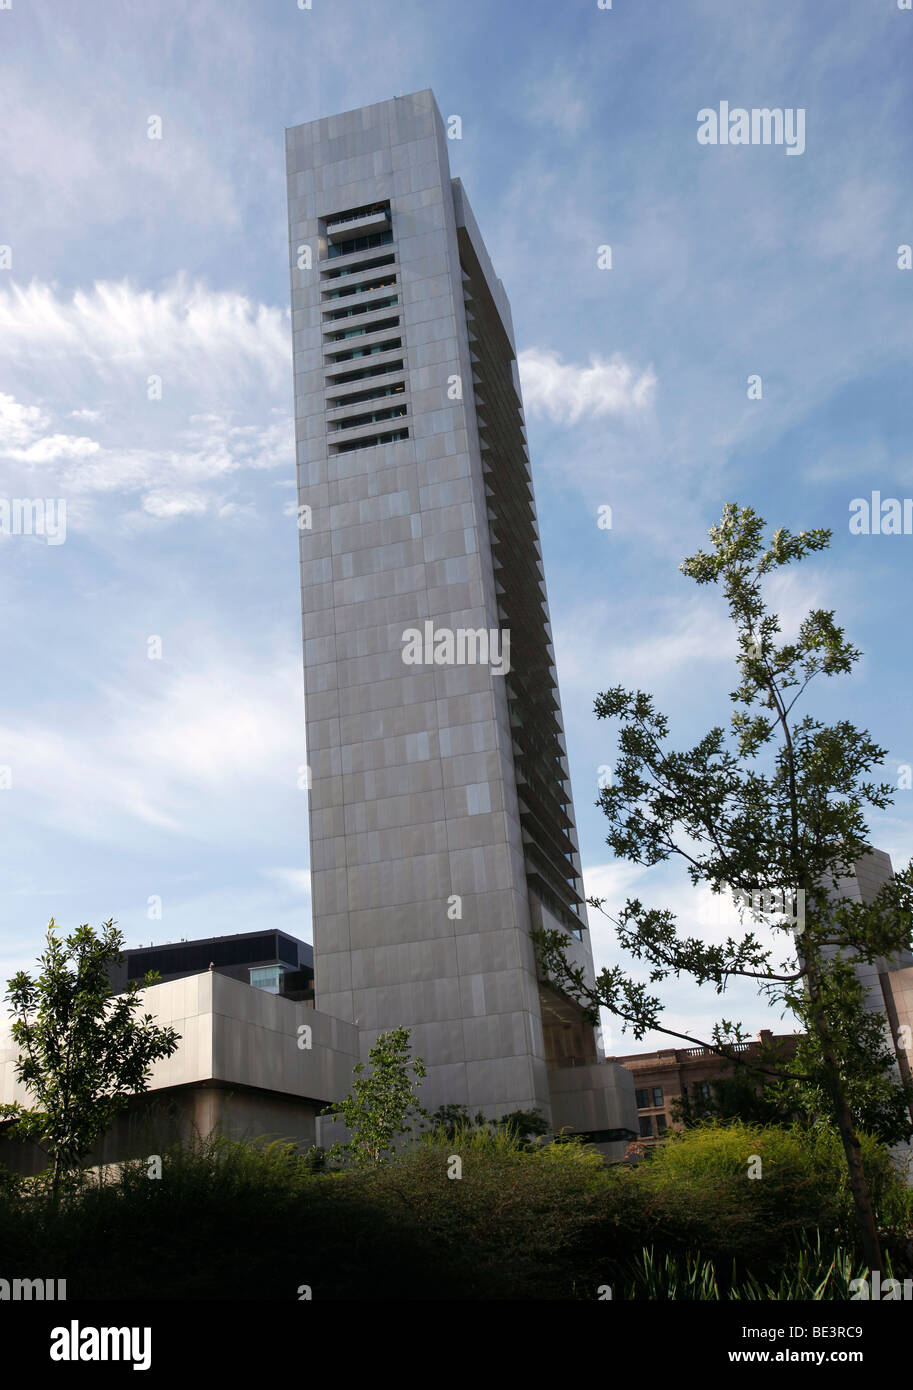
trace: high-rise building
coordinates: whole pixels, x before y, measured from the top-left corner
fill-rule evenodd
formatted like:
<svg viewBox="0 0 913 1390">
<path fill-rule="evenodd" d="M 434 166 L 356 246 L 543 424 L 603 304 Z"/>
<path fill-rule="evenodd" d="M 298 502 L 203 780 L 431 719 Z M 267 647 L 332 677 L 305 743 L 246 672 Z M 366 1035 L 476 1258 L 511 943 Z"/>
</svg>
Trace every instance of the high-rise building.
<svg viewBox="0 0 913 1390">
<path fill-rule="evenodd" d="M 884 1015 L 886 1022 L 886 1041 L 895 1055 L 895 1078 L 908 1085 L 913 1083 L 913 954 L 907 948 L 890 957 L 880 957 L 868 963 L 858 962 L 854 968 L 863 989 L 864 1006 L 871 1012 Z M 884 885 L 893 877 L 892 860 L 887 852 L 872 847 L 869 852 L 855 864 L 853 874 L 838 881 L 835 886 L 835 896 L 871 905 Z M 913 1163 L 913 1142 L 895 1145 L 894 1155 L 905 1164 Z"/>
<path fill-rule="evenodd" d="M 429 1069 L 422 1101 L 482 1107 L 490 1116 L 537 1105 L 558 1124 L 619 1139 L 637 1127 L 629 1074 L 603 1063 L 593 1033 L 575 1005 L 538 978 L 530 931 L 543 924 L 565 930 L 572 958 L 593 969 L 510 308 L 459 180 L 451 178 L 445 127 L 430 90 L 293 127 L 287 133 L 287 154 L 312 886 L 317 1008 L 359 1026 L 365 1051 L 380 1031 L 404 1025 Z"/>
</svg>

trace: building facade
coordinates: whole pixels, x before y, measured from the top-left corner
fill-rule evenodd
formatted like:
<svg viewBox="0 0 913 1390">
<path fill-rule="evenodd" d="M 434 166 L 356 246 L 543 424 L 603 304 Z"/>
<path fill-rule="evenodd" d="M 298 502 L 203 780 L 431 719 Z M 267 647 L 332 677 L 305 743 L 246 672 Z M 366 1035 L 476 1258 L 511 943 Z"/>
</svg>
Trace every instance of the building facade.
<svg viewBox="0 0 913 1390">
<path fill-rule="evenodd" d="M 295 1141 L 304 1149 L 316 1142 L 320 1110 L 347 1095 L 359 1052 L 358 1029 L 349 1023 L 313 1009 L 311 946 L 281 930 L 265 930 L 127 950 L 111 977 L 115 994 L 154 969 L 162 980 L 143 991 L 143 1008 L 159 1027 L 173 1027 L 180 1038 L 176 1052 L 151 1066 L 147 1091 L 132 1097 L 98 1147 L 84 1159 L 89 1166 L 163 1154 L 172 1144 L 210 1136 L 215 1130 L 234 1139 L 278 1138 Z M 15 1075 L 19 1051 L 6 1024 L 0 1021 L 0 1103 L 34 1103 Z M 44 1170 L 48 1157 L 38 1146 L 4 1136 L 10 1125 L 0 1125 L 0 1162 L 14 1171 L 30 1175 Z"/>
<path fill-rule="evenodd" d="M 634 1079 L 638 1124 L 638 1139 L 648 1144 L 662 1140 L 670 1129 L 680 1130 L 684 1127 L 676 1115 L 675 1102 L 687 1098 L 698 1113 L 703 1103 L 711 1099 L 710 1082 L 734 1076 L 734 1066 L 710 1048 L 698 1046 L 690 1048 L 672 1048 L 615 1057 L 610 1060 L 630 1071 Z M 775 1035 L 762 1028 L 756 1040 L 735 1044 L 733 1050 L 747 1058 L 757 1055 L 763 1046 L 775 1045 L 778 1057 L 792 1056 L 800 1034 Z"/>
<path fill-rule="evenodd" d="M 586 1130 L 621 1130 L 634 1125 L 628 1074 L 606 1067 L 577 1009 L 538 977 L 530 933 L 541 924 L 565 930 L 572 958 L 592 969 L 564 736 L 510 310 L 460 182 L 450 176 L 446 130 L 430 90 L 294 127 L 286 133 L 311 857 L 317 1008 L 358 1025 L 365 1052 L 379 1032 L 405 1025 L 430 1071 L 421 1096 L 425 1105 L 464 1104 L 495 1116 L 520 1107 L 582 1116 Z"/>
<path fill-rule="evenodd" d="M 881 957 L 870 963 L 860 961 L 854 968 L 863 988 L 865 1007 L 872 1012 L 884 1015 L 886 1022 L 886 1038 L 894 1052 L 897 1079 L 913 1086 L 913 953 L 905 949 L 892 958 Z M 855 863 L 853 876 L 840 880 L 836 886 L 836 896 L 868 904 L 873 903 L 881 888 L 894 876 L 890 854 L 874 848 L 868 855 Z M 893 1152 L 898 1162 L 906 1168 L 913 1182 L 913 1142 L 895 1145 Z"/>
</svg>

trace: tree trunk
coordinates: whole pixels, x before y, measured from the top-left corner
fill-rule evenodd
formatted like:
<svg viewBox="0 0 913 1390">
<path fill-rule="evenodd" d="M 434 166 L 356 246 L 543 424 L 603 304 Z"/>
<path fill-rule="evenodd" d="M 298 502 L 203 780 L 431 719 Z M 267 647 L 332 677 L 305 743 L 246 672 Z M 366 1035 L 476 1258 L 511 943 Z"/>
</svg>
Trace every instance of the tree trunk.
<svg viewBox="0 0 913 1390">
<path fill-rule="evenodd" d="M 833 1107 L 833 1118 L 837 1125 L 845 1153 L 847 1168 L 864 1259 L 870 1272 L 883 1272 L 882 1258 L 876 1223 L 861 1158 L 861 1148 L 855 1129 L 851 1111 L 847 1102 L 825 1013 L 818 972 L 819 964 L 812 951 L 806 955 L 798 948 L 799 959 L 805 970 L 808 992 L 813 1008 L 812 1020 L 822 1048 L 822 1055 L 829 1083 L 828 1087 Z"/>
<path fill-rule="evenodd" d="M 870 1273 L 876 1271 L 883 1272 L 882 1256 L 874 1214 L 869 1195 L 861 1158 L 861 1147 L 853 1125 L 852 1117 L 838 1080 L 835 1097 L 838 1127 L 846 1156 L 850 1185 L 852 1191 L 864 1257 Z"/>
</svg>

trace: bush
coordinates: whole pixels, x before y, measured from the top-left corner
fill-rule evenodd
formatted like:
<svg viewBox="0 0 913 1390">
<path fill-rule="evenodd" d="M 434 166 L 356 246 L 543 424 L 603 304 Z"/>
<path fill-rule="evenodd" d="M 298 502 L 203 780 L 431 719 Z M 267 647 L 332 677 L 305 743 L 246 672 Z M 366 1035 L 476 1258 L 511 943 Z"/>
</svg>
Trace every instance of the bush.
<svg viewBox="0 0 913 1390">
<path fill-rule="evenodd" d="M 319 1299 L 596 1299 L 601 1285 L 611 1285 L 615 1298 L 842 1298 L 858 1258 L 852 1243 L 854 1229 L 838 1139 L 827 1131 L 737 1124 L 710 1124 L 670 1140 L 639 1165 L 606 1167 L 596 1149 L 580 1142 L 552 1144 L 530 1151 L 512 1130 L 470 1127 L 426 1134 L 374 1169 L 340 1172 L 321 1171 L 319 1150 L 302 1154 L 289 1142 L 244 1143 L 216 1137 L 165 1152 L 161 1179 L 149 1178 L 146 1162 L 130 1163 L 103 1179 L 87 1174 L 57 1212 L 41 1182 L 0 1185 L 0 1247 L 8 1270 L 44 1269 L 68 1281 L 69 1298 L 227 1298 L 295 1300 L 303 1284 Z M 913 1273 L 910 1257 L 911 1194 L 894 1172 L 885 1149 L 866 1140 L 864 1158 L 894 1271 L 900 1278 Z M 749 1156 L 760 1156 L 762 1177 L 747 1178 Z"/>
<path fill-rule="evenodd" d="M 575 1255 L 583 1236 L 600 1221 L 600 1204 L 605 1192 L 605 1169 L 599 1151 L 581 1143 L 554 1144 L 530 1151 L 524 1138 L 510 1127 L 493 1131 L 471 1128 L 447 1137 L 433 1132 L 374 1175 L 370 1191 L 382 1211 L 392 1220 L 408 1215 L 447 1271 L 452 1296 L 477 1299 L 564 1298 L 575 1296 Z M 461 1176 L 452 1176 L 455 1157 L 461 1161 Z"/>
<path fill-rule="evenodd" d="M 829 1260 L 839 1245 L 853 1251 L 857 1232 L 840 1137 L 830 1127 L 770 1126 L 731 1121 L 707 1123 L 672 1137 L 635 1169 L 615 1170 L 614 1229 L 631 1239 L 676 1254 L 699 1249 L 705 1256 L 728 1265 L 735 1261 L 770 1276 L 819 1233 Z M 886 1245 L 901 1265 L 910 1266 L 907 1246 L 913 1195 L 896 1172 L 886 1149 L 870 1138 L 862 1136 L 863 1160 L 873 1201 Z M 759 1177 L 748 1177 L 751 1159 L 761 1161 L 752 1165 Z"/>
</svg>

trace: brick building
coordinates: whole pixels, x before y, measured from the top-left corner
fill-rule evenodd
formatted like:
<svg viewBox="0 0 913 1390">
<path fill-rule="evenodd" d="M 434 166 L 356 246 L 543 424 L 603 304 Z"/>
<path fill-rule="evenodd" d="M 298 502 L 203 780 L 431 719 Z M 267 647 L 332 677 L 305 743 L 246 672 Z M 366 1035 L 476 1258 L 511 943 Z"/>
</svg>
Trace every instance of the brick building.
<svg viewBox="0 0 913 1390">
<path fill-rule="evenodd" d="M 710 1097 L 709 1086 L 711 1081 L 732 1076 L 734 1066 L 709 1048 L 696 1047 L 684 1049 L 667 1049 L 606 1059 L 633 1072 L 640 1139 L 644 1142 L 657 1142 L 669 1128 L 681 1129 L 682 1125 L 673 1119 L 672 1102 L 686 1094 L 695 1105 Z M 768 1030 L 760 1030 L 758 1039 L 734 1045 L 734 1051 L 745 1055 L 758 1054 L 763 1044 L 777 1043 L 782 1056 L 791 1056 L 800 1035 L 794 1034 L 774 1035 Z"/>
</svg>

